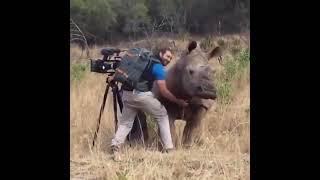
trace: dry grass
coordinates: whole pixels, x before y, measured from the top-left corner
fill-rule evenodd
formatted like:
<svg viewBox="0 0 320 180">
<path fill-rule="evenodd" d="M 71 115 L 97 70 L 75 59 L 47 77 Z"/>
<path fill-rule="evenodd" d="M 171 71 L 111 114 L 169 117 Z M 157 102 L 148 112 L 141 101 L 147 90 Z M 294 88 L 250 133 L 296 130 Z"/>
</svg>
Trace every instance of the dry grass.
<svg viewBox="0 0 320 180">
<path fill-rule="evenodd" d="M 232 83 L 233 90 L 231 103 L 226 105 L 215 104 L 207 115 L 204 120 L 205 126 L 205 143 L 201 146 L 192 147 L 191 149 L 184 149 L 180 148 L 170 154 L 163 154 L 151 147 L 145 149 L 142 145 L 133 147 L 124 146 L 123 151 L 123 161 L 119 162 L 114 162 L 111 158 L 108 152 L 108 147 L 114 132 L 114 128 L 112 108 L 112 101 L 109 93 L 108 101 L 104 115 L 102 119 L 100 133 L 98 139 L 98 143 L 95 149 L 90 148 L 92 140 L 93 132 L 96 126 L 99 111 L 105 87 L 105 76 L 100 74 L 85 72 L 85 75 L 81 81 L 71 82 L 71 122 L 71 145 L 70 143 L 71 157 L 70 163 L 71 169 L 71 179 L 144 179 L 148 180 L 155 179 L 234 179 L 239 180 L 250 179 L 249 175 L 250 163 L 249 159 L 250 153 L 249 147 L 250 143 L 249 139 L 250 111 L 250 86 L 249 71 L 246 71 L 240 79 L 235 79 Z M 181 138 L 184 122 L 178 120 L 177 125 L 177 134 Z M 92 56 L 99 57 L 99 47 L 92 51 Z M 69 51 L 73 53 L 71 57 L 76 57 L 78 49 L 74 48 Z M 185 42 L 178 42 L 178 47 L 182 46 Z"/>
</svg>

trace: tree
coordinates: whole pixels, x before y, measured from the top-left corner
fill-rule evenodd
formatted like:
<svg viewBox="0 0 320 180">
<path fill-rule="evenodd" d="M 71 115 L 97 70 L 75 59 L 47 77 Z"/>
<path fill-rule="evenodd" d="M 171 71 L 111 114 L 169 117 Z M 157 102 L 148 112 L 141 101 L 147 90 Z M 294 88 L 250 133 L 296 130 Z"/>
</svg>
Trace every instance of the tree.
<svg viewBox="0 0 320 180">
<path fill-rule="evenodd" d="M 83 30 L 85 35 L 86 34 L 94 34 L 99 37 L 106 38 L 107 32 L 111 30 L 113 25 L 116 23 L 116 15 L 114 12 L 112 7 L 116 0 L 71 0 L 70 3 L 71 8 L 70 9 L 71 18 L 73 18 Z"/>
<path fill-rule="evenodd" d="M 220 32 L 222 33 L 237 33 L 250 28 L 250 0 L 70 0 L 70 16 L 83 31 L 89 42 L 93 40 L 101 42 L 108 40 L 112 40 L 115 36 L 126 37 L 139 37 L 147 35 L 149 37 L 156 32 L 166 33 L 167 32 L 174 34 L 187 32 L 200 34 Z"/>
</svg>

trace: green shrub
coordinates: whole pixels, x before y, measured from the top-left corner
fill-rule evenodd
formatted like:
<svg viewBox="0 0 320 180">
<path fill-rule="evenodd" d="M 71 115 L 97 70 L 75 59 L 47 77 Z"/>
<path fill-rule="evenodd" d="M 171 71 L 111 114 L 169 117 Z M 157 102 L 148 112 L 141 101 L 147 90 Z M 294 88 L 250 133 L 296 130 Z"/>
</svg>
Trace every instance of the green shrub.
<svg viewBox="0 0 320 180">
<path fill-rule="evenodd" d="M 250 58 L 249 49 L 243 49 L 238 51 L 240 52 L 231 58 L 225 60 L 224 66 L 224 70 L 218 74 L 217 75 L 216 81 L 218 97 L 218 102 L 221 104 L 226 104 L 230 102 L 231 101 L 232 85 L 232 81 L 236 79 L 236 78 L 240 78 L 243 74 L 245 69 L 249 67 L 250 62 Z"/>
<path fill-rule="evenodd" d="M 245 50 L 241 50 L 239 54 L 236 59 L 237 59 L 237 60 L 239 63 L 239 69 L 242 70 L 246 67 L 247 67 L 250 62 L 250 57 L 249 50 L 247 49 L 243 49 Z"/>
<path fill-rule="evenodd" d="M 237 63 L 238 62 L 234 61 L 234 59 L 230 59 L 232 60 L 228 60 L 225 64 L 224 67 L 225 65 L 225 79 L 226 81 L 230 81 L 234 78 L 236 74 L 238 69 L 237 70 L 238 66 L 237 68 Z"/>
<path fill-rule="evenodd" d="M 231 86 L 230 82 L 222 81 L 218 83 L 217 82 L 217 87 L 218 103 L 221 104 L 228 104 L 230 102 L 231 98 L 230 95 L 231 97 Z"/>
<path fill-rule="evenodd" d="M 84 64 L 76 63 L 71 65 L 70 73 L 71 77 L 70 76 L 71 80 L 72 81 L 81 81 L 79 80 L 83 79 L 84 76 L 87 69 L 87 66 Z"/>
</svg>

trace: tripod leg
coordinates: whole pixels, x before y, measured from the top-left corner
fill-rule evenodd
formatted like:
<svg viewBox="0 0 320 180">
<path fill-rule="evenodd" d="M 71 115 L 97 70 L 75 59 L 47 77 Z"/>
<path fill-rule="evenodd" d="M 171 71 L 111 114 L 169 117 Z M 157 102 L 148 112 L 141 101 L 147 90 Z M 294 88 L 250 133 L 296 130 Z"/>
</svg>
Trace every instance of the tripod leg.
<svg viewBox="0 0 320 180">
<path fill-rule="evenodd" d="M 117 97 L 116 92 L 117 94 L 117 88 L 115 84 L 112 88 L 113 96 L 113 103 L 114 113 L 115 127 L 115 133 L 117 130 L 118 119 L 117 114 Z"/>
<path fill-rule="evenodd" d="M 101 118 L 105 105 L 106 100 L 107 98 L 110 85 L 111 84 L 108 84 L 105 90 L 105 91 L 102 104 L 100 109 L 99 118 L 98 116 L 98 121 L 96 129 L 93 140 L 92 145 L 94 148 L 96 137 L 97 139 L 97 133 L 98 135 L 101 119 Z"/>
<path fill-rule="evenodd" d="M 122 96 L 121 98 L 120 94 L 118 87 L 116 92 L 117 98 L 117 99 L 120 109 L 121 114 L 122 112 L 123 107 Z"/>
</svg>

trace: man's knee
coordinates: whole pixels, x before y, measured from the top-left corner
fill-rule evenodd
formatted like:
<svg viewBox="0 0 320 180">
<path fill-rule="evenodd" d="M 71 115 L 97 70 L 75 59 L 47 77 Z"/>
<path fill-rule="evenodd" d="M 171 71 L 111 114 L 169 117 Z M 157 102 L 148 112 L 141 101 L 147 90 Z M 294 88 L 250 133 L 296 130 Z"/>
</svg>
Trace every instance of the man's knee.
<svg viewBox="0 0 320 180">
<path fill-rule="evenodd" d="M 124 126 L 131 129 L 133 125 L 133 122 L 125 121 L 120 121 L 118 122 L 120 126 Z"/>
<path fill-rule="evenodd" d="M 163 105 L 162 107 L 154 111 L 156 112 L 154 114 L 155 118 L 159 118 L 163 119 L 164 118 L 168 118 L 168 114 L 165 108 L 164 107 Z"/>
</svg>

